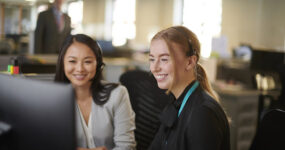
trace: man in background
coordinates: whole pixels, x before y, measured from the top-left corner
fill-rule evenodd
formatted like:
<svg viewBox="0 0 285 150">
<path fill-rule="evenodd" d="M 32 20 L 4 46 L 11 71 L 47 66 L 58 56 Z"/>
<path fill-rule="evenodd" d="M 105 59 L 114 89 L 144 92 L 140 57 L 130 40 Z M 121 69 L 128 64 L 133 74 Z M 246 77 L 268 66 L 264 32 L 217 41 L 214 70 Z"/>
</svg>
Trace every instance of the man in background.
<svg viewBox="0 0 285 150">
<path fill-rule="evenodd" d="M 69 16 L 61 11 L 61 7 L 64 0 L 55 0 L 52 6 L 47 10 L 40 13 L 38 17 L 37 24 L 35 32 L 35 45 L 34 50 L 35 54 L 57 54 L 59 51 L 62 43 L 65 38 L 69 35 L 70 35 L 71 29 L 71 20 Z"/>
</svg>

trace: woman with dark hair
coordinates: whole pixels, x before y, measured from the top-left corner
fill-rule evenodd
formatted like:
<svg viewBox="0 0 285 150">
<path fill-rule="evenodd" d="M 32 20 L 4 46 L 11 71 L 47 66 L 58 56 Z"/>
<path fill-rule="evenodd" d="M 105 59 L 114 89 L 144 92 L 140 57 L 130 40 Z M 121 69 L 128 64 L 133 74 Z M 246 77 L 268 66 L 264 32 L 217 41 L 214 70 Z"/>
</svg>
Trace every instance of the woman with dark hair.
<svg viewBox="0 0 285 150">
<path fill-rule="evenodd" d="M 135 115 L 131 107 L 131 106 L 126 88 L 121 85 L 102 81 L 102 72 L 104 64 L 101 50 L 96 41 L 84 34 L 70 35 L 65 41 L 59 54 L 55 78 L 55 82 L 71 83 L 75 90 L 76 106 L 76 122 L 77 142 L 78 150 L 90 149 L 95 150 L 102 150 L 111 149 L 115 150 L 120 149 L 129 150 L 134 149 L 136 144 L 134 136 L 135 122 L 134 123 Z"/>
<path fill-rule="evenodd" d="M 172 99 L 172 103 L 167 106 L 160 116 L 161 125 L 149 149 L 152 150 L 230 150 L 230 137 L 229 124 L 225 113 L 219 103 L 217 98 L 212 90 L 207 78 L 206 73 L 202 66 L 198 63 L 200 56 L 200 44 L 195 34 L 185 27 L 181 26 L 174 26 L 158 32 L 151 40 L 149 59 L 150 59 L 150 69 L 156 80 L 159 88 L 166 89 Z"/>
</svg>

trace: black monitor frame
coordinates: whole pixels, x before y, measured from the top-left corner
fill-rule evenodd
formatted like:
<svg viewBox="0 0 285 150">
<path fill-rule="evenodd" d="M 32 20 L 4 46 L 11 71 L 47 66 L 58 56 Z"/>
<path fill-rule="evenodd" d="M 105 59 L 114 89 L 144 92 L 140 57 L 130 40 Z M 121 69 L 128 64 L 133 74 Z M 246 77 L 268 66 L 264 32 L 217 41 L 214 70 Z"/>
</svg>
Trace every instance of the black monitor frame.
<svg viewBox="0 0 285 150">
<path fill-rule="evenodd" d="M 272 50 L 267 50 L 252 48 L 252 55 L 250 63 L 250 69 L 256 72 L 268 74 L 266 73 L 279 73 L 284 65 L 285 65 L 285 53 L 283 52 L 276 51 Z"/>
<path fill-rule="evenodd" d="M 0 74 L 0 150 L 39 150 L 37 149 L 45 150 L 72 150 L 76 148 L 75 125 L 75 108 L 74 91 L 71 85 L 59 84 L 51 82 L 28 79 L 26 78 Z"/>
</svg>

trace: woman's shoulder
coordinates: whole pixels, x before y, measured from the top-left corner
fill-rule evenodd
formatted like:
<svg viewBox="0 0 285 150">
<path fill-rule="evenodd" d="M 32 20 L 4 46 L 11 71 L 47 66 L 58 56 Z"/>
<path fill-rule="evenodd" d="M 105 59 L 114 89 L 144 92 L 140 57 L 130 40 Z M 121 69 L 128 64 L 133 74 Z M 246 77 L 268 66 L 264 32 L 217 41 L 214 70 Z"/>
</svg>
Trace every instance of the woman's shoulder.
<svg viewBox="0 0 285 150">
<path fill-rule="evenodd" d="M 119 94 L 124 92 L 128 92 L 127 91 L 126 87 L 118 83 L 114 83 L 105 81 L 101 81 L 102 84 L 104 88 L 110 88 L 111 90 L 110 89 L 111 94 Z"/>
<path fill-rule="evenodd" d="M 128 96 L 128 92 L 125 86 L 122 85 L 118 83 L 112 83 L 104 81 L 103 80 L 102 85 L 106 88 L 110 88 L 110 95 L 109 99 L 107 103 L 121 103 L 119 102 L 123 100 L 127 98 L 124 97 L 130 98 Z"/>
<path fill-rule="evenodd" d="M 113 92 L 115 90 L 123 90 L 125 87 L 119 83 L 111 82 L 103 80 L 100 81 L 100 82 L 103 87 L 103 89 L 112 89 L 109 91 Z"/>
<path fill-rule="evenodd" d="M 223 108 L 220 103 L 208 94 L 207 92 L 203 91 L 199 97 L 200 105 L 198 105 L 193 113 L 193 115 L 195 115 L 199 116 L 198 119 L 203 113 L 206 116 L 210 117 L 211 116 L 223 122 L 225 121 L 228 122 L 226 114 Z"/>
<path fill-rule="evenodd" d="M 120 96 L 118 97 L 125 95 L 127 92 L 128 94 L 128 92 L 125 86 L 124 86 L 120 84 L 118 84 L 117 87 L 112 90 L 111 94 L 116 96 Z"/>
<path fill-rule="evenodd" d="M 200 103 L 200 107 L 206 107 L 210 109 L 220 108 L 221 107 L 219 102 L 207 93 L 206 91 L 202 90 L 198 96 L 199 97 L 198 100 Z"/>
</svg>

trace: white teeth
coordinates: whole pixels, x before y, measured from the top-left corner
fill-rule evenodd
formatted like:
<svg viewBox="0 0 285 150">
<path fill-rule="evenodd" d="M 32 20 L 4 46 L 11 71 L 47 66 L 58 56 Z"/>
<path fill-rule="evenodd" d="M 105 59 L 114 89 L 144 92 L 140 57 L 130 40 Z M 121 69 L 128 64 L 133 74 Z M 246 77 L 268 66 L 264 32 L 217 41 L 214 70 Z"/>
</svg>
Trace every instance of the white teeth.
<svg viewBox="0 0 285 150">
<path fill-rule="evenodd" d="M 166 77 L 166 75 L 156 75 L 157 80 L 158 79 L 162 79 Z"/>
<path fill-rule="evenodd" d="M 84 75 L 75 75 L 75 77 L 84 77 Z"/>
<path fill-rule="evenodd" d="M 83 79 L 85 76 L 86 75 L 74 75 L 76 79 Z"/>
</svg>

